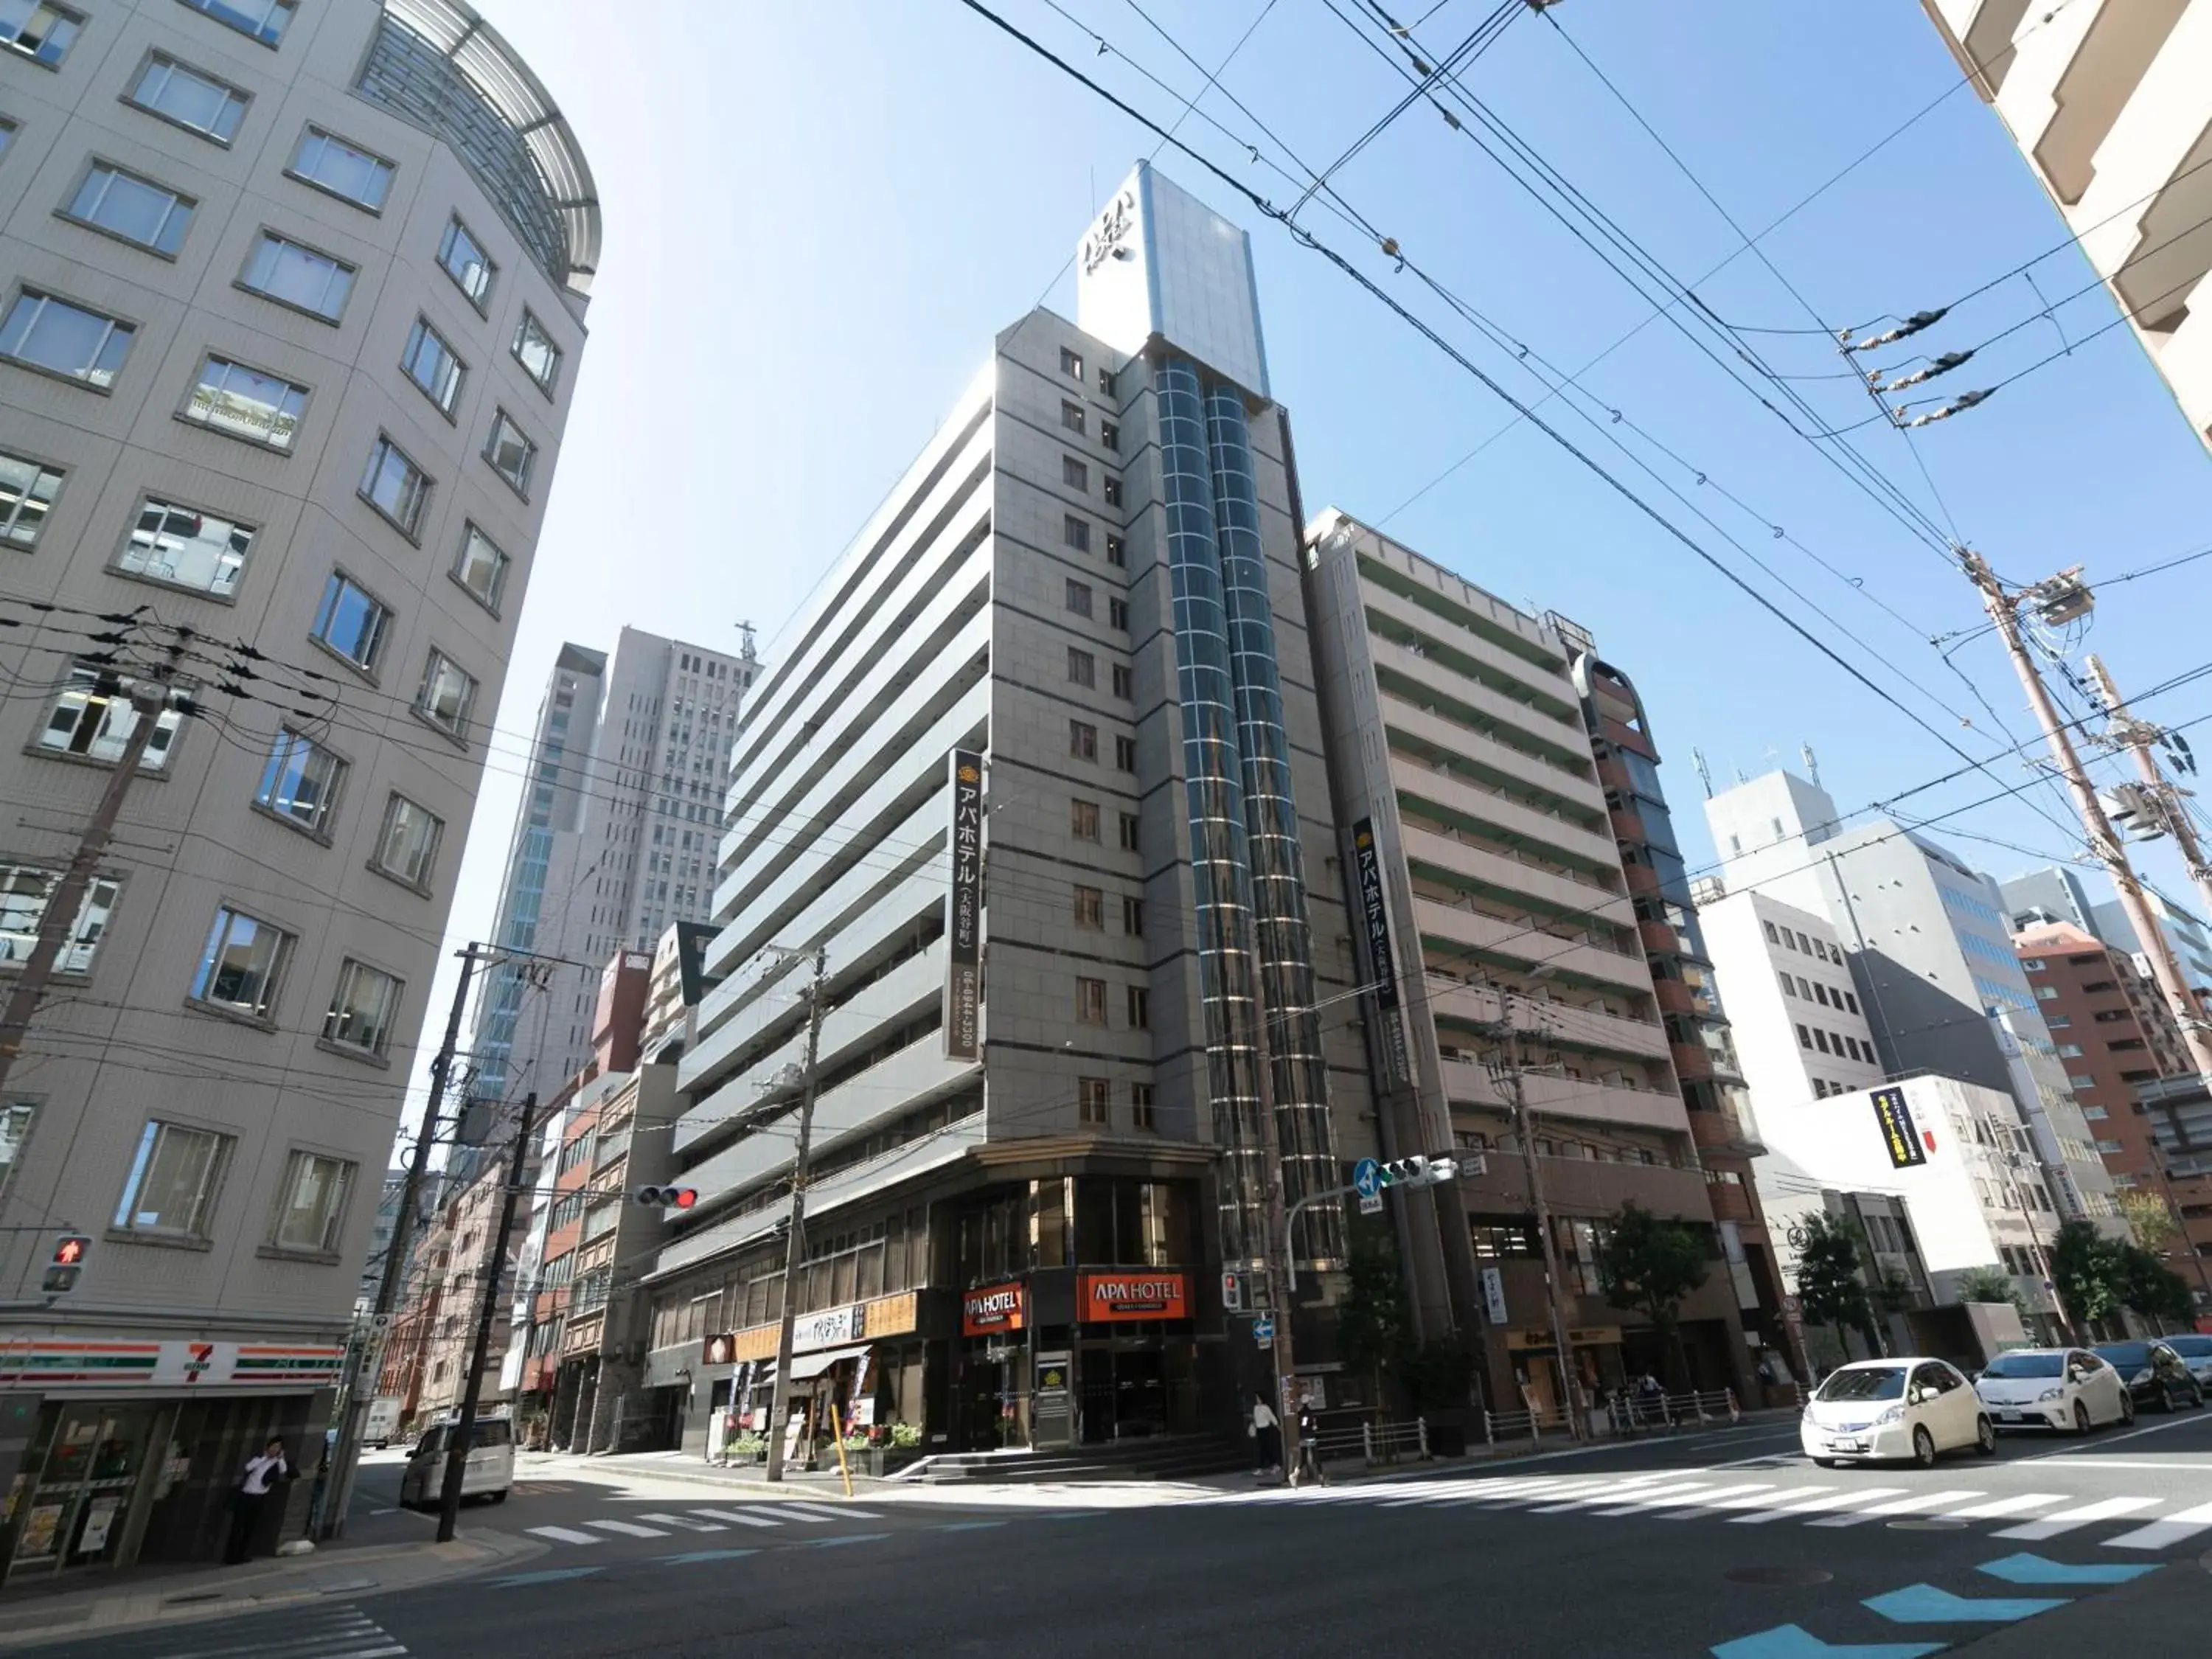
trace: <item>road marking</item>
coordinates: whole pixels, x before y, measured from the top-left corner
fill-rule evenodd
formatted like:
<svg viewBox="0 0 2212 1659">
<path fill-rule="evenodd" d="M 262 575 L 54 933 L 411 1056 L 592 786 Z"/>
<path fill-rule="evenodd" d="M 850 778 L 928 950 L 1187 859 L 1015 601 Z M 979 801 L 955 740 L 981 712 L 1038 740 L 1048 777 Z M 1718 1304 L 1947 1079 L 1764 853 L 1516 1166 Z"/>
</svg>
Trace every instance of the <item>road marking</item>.
<svg viewBox="0 0 2212 1659">
<path fill-rule="evenodd" d="M 743 1547 L 708 1550 L 656 1558 L 660 1565 L 688 1565 L 724 1561 L 752 1556 L 760 1553 L 757 1549 Z"/>
<path fill-rule="evenodd" d="M 2161 1549 L 2212 1528 L 2212 1503 L 2179 1511 L 2106 1542 L 2107 1547 L 2149 1550 Z"/>
<path fill-rule="evenodd" d="M 1638 1489 L 1651 1487 L 1668 1478 L 1659 1474 L 1645 1474 L 1630 1478 L 1580 1482 L 1531 1496 L 1541 1500 L 1529 1513 L 1552 1514 L 1632 1495 Z M 1565 1502 L 1551 1503 L 1553 1498 L 1565 1498 Z"/>
<path fill-rule="evenodd" d="M 1524 1496 L 1547 1489 L 1564 1489 L 1565 1483 L 1560 1476 L 1530 1479 L 1437 1482 L 1431 1487 L 1407 1495 L 1394 1496 L 1380 1506 L 1389 1508 L 1413 1507 L 1433 1504 L 1485 1501 L 1517 1493 Z"/>
<path fill-rule="evenodd" d="M 933 1526 L 928 1529 L 951 1532 L 964 1532 L 994 1528 L 1004 1526 L 1006 1522 L 1002 1521 L 974 1521 L 969 1522 L 941 1523 Z"/>
<path fill-rule="evenodd" d="M 1729 1524 L 1765 1524 L 1843 1507 L 1869 1499 L 1902 1493 L 1906 1488 L 1816 1488 L 1809 1497 L 1731 1518 Z"/>
<path fill-rule="evenodd" d="M 2130 1514 L 2156 1505 L 2158 1498 L 2123 1497 L 2107 1499 L 2057 1512 L 2043 1519 L 1997 1532 L 1996 1537 L 2034 1540 L 2058 1535 L 2095 1522 Z"/>
<path fill-rule="evenodd" d="M 1638 1501 L 1595 1511 L 1601 1516 L 1612 1517 L 1657 1510 L 1676 1507 L 1692 1494 L 1713 1490 L 1711 1482 L 1699 1482 L 1648 1489 L 1644 1493 L 1635 1494 Z"/>
<path fill-rule="evenodd" d="M 722 1522 L 756 1528 L 773 1528 L 781 1525 L 780 1522 L 751 1514 L 722 1509 L 698 1508 L 693 1513 Z"/>
<path fill-rule="evenodd" d="M 1771 1485 L 1749 1485 L 1722 1488 L 1662 1517 L 1670 1521 L 1698 1518 L 1729 1510 L 1763 1506 L 1775 1501 L 1776 1489 Z"/>
<path fill-rule="evenodd" d="M 604 1570 L 595 1565 L 559 1569 L 552 1569 L 507 1576 L 488 1581 L 494 1587 L 521 1587 L 573 1579 L 592 1575 Z"/>
<path fill-rule="evenodd" d="M 1822 1659 L 1826 1656 L 1850 1656 L 1851 1659 L 1917 1659 L 1942 1651 L 1948 1643 L 1831 1645 L 1795 1625 L 1786 1625 L 1710 1648 L 1716 1659 Z"/>
<path fill-rule="evenodd" d="M 799 1504 L 793 1503 L 780 1503 L 773 1505 L 764 1504 L 743 1506 L 749 1512 L 772 1517 L 779 1521 L 787 1518 L 811 1524 L 824 1524 L 827 1517 L 808 1512 Z"/>
<path fill-rule="evenodd" d="M 854 1518 L 881 1520 L 881 1514 L 855 1508 L 824 1506 L 794 1501 L 786 1503 L 784 1507 L 830 1520 Z"/>
<path fill-rule="evenodd" d="M 884 1540 L 893 1535 L 887 1532 L 880 1532 L 817 1537 L 808 1540 L 805 1547 L 830 1547 Z"/>
<path fill-rule="evenodd" d="M 1966 1520 L 1996 1518 L 2069 1501 L 2067 1494 L 2027 1493 L 1994 1500 L 1946 1512 L 1945 1518 Z"/>
<path fill-rule="evenodd" d="M 625 1521 L 613 1520 L 588 1520 L 583 1524 L 605 1531 L 628 1536 L 659 1538 L 669 1536 L 668 1533 L 663 1528 L 641 1525 Z"/>
<path fill-rule="evenodd" d="M 1972 1598 L 1961 1596 L 1926 1583 L 1920 1583 L 1863 1601 L 1862 1605 L 1893 1622 L 1910 1624 L 1980 1622 L 2010 1623 L 2068 1604 L 2066 1598 Z"/>
<path fill-rule="evenodd" d="M 684 1530 L 708 1533 L 726 1529 L 724 1526 L 710 1522 L 702 1522 L 672 1513 L 653 1512 L 641 1514 L 638 1518 L 641 1521 L 659 1523 Z"/>
<path fill-rule="evenodd" d="M 2112 1584 L 2126 1583 L 2157 1570 L 2156 1565 L 2111 1564 L 2081 1565 L 2058 1563 L 2035 1554 L 2023 1553 L 1982 1565 L 1978 1571 L 2012 1583 L 2052 1585 Z"/>
<path fill-rule="evenodd" d="M 605 1540 L 598 1535 L 557 1526 L 540 1526 L 526 1528 L 527 1534 L 548 1539 L 556 1542 L 575 1545 L 595 1544 Z"/>
<path fill-rule="evenodd" d="M 2178 1428 L 2191 1426 L 2199 1421 L 2194 1416 L 2184 1417 L 2178 1415 L 2165 1423 L 2143 1426 L 2122 1433 L 2106 1437 L 2098 1443 L 2107 1446 L 2149 1435 L 2166 1432 Z M 2067 1448 L 2020 1461 L 2024 1462 L 2042 1462 L 2064 1457 L 2081 1457 L 2086 1461 L 2094 1454 Z"/>
<path fill-rule="evenodd" d="M 1985 1496 L 1984 1492 L 1974 1490 L 1954 1490 L 1922 1493 L 1871 1506 L 1851 1514 L 1831 1516 L 1807 1523 L 1813 1527 L 1838 1528 L 1854 1526 L 1881 1517 L 1908 1515 Z"/>
</svg>

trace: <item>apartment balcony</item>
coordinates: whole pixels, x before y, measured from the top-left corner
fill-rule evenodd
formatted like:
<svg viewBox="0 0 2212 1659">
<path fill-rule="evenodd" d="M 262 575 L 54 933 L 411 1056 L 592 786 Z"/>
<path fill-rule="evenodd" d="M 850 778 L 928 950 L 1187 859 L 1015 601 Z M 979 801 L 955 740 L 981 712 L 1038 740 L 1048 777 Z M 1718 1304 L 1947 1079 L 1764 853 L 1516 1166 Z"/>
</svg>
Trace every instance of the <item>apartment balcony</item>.
<svg viewBox="0 0 2212 1659">
<path fill-rule="evenodd" d="M 1684 949 L 1682 937 L 1673 927 L 1662 921 L 1644 920 L 1636 923 L 1639 939 L 1647 956 L 1666 956 L 1678 954 Z"/>
<path fill-rule="evenodd" d="M 1640 816 L 1636 812 L 1613 808 L 1607 814 L 1613 835 L 1617 842 L 1632 846 L 1649 845 L 1649 833 Z"/>
<path fill-rule="evenodd" d="M 1710 1151 L 1737 1158 L 1759 1156 L 1765 1149 L 1753 1133 L 1731 1113 L 1724 1110 L 1686 1109 L 1686 1115 L 1693 1139 L 1702 1151 Z"/>
<path fill-rule="evenodd" d="M 1633 896 L 1658 896 L 1661 890 L 1661 880 L 1656 870 L 1641 864 L 1629 863 L 1623 866 L 1627 889 Z"/>
<path fill-rule="evenodd" d="M 1647 963 L 1640 954 L 1625 952 L 1593 942 L 1572 942 L 1530 927 L 1523 922 L 1503 920 L 1425 898 L 1415 897 L 1415 922 L 1423 938 L 1481 957 L 1531 967 L 1544 966 L 1560 975 L 1599 984 L 1615 986 L 1633 994 L 1650 995 L 1652 983 Z"/>
<path fill-rule="evenodd" d="M 1455 769 L 1501 790 L 1522 792 L 1524 805 L 1546 814 L 1564 814 L 1587 826 L 1597 823 L 1604 810 L 1601 794 L 1585 772 L 1571 770 L 1514 746 L 1454 718 L 1445 704 L 1398 687 L 1395 682 L 1384 688 L 1380 715 L 1395 746 L 1425 749 L 1458 763 Z"/>
<path fill-rule="evenodd" d="M 1652 981 L 1657 1005 L 1662 1012 L 1693 1017 L 1698 1014 L 1697 998 L 1689 986 L 1676 979 L 1657 977 Z"/>
<path fill-rule="evenodd" d="M 1378 671 L 1387 672 L 1413 686 L 1430 687 L 1499 724 L 1577 771 L 1590 760 L 1589 740 L 1577 722 L 1571 726 L 1490 687 L 1443 666 L 1431 658 L 1370 629 L 1369 637 L 1370 656 Z"/>
<path fill-rule="evenodd" d="M 1420 635 L 1437 647 L 1425 660 L 1535 710 L 1537 719 L 1547 715 L 1564 726 L 1570 721 L 1580 732 L 1579 699 L 1565 672 L 1548 671 L 1439 616 L 1412 600 L 1370 581 L 1361 585 L 1360 601 L 1370 617 Z"/>
<path fill-rule="evenodd" d="M 1665 1030 L 1656 1021 L 1634 1018 L 1567 1003 L 1505 994 L 1486 986 L 1445 983 L 1431 978 L 1425 991 L 1434 1017 L 1440 1021 L 1455 1018 L 1487 1026 L 1508 1021 L 1516 1030 L 1550 1039 L 1570 1048 L 1647 1060 L 1664 1059 L 1668 1049 Z"/>
<path fill-rule="evenodd" d="M 1749 1191 L 1740 1183 L 1727 1182 L 1706 1182 L 1705 1189 L 1713 1220 L 1749 1224 L 1754 1220 L 1754 1212 Z"/>
<path fill-rule="evenodd" d="M 1716 1075 L 1713 1057 L 1701 1043 L 1669 1043 L 1669 1056 L 1679 1079 L 1690 1082 L 1711 1080 Z"/>
<path fill-rule="evenodd" d="M 1678 1093 L 1645 1089 L 1618 1082 L 1567 1078 L 1540 1072 L 1523 1072 L 1521 1085 L 1528 1109 L 1540 1118 L 1682 1133 L 1686 1110 Z M 1480 1062 L 1443 1059 L 1440 1067 L 1444 1091 L 1449 1103 L 1498 1111 L 1510 1109 L 1507 1097 Z"/>
<path fill-rule="evenodd" d="M 1442 833 L 1408 825 L 1404 828 L 1402 844 L 1407 858 L 1468 878 L 1468 884 L 1501 894 L 1515 895 L 1530 908 L 1556 915 L 1594 917 L 1625 928 L 1635 920 L 1627 897 L 1596 884 L 1541 867 L 1525 856 L 1505 854 Z"/>
</svg>

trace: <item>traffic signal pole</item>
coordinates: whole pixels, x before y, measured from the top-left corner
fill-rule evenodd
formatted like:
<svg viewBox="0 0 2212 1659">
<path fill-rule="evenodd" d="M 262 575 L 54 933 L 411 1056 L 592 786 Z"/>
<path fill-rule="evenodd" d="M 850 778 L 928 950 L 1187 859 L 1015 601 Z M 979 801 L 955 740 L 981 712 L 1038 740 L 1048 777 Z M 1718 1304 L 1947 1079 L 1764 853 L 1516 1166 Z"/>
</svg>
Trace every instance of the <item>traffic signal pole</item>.
<svg viewBox="0 0 2212 1659">
<path fill-rule="evenodd" d="M 534 1091 L 525 1097 L 514 1145 L 508 1179 L 503 1189 L 500 1222 L 488 1259 L 482 1269 L 484 1281 L 463 1401 L 449 1437 L 436 1539 L 439 1543 L 450 1542 L 454 1536 L 489 1351 L 489 1344 L 504 1277 L 507 1244 L 513 1230 L 518 1198 L 522 1189 L 536 1119 L 537 1095 Z"/>
<path fill-rule="evenodd" d="M 793 1360 L 796 1285 L 804 1259 L 803 1235 L 809 1149 L 817 1091 L 818 1049 L 826 974 L 826 946 L 815 950 L 812 981 L 808 994 L 809 1011 L 802 1096 L 794 1153 L 792 1199 L 781 1301 L 776 1359 L 770 1392 L 772 1402 L 765 1474 L 769 1481 L 780 1484 L 784 1474 L 789 1375 Z"/>
</svg>

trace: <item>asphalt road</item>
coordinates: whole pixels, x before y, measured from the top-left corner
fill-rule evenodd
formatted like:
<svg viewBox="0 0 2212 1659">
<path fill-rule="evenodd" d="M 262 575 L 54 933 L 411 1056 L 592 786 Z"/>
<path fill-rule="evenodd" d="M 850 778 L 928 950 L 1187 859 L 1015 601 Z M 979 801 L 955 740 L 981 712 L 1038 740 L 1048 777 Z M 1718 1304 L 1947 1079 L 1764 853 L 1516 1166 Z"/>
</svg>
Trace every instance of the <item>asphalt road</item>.
<svg viewBox="0 0 2212 1659">
<path fill-rule="evenodd" d="M 1802 1659 L 1848 1644 L 1888 1659 L 1946 1651 L 2030 1655 L 2100 1646 L 2194 1650 L 2212 1619 L 2212 1581 L 2197 1562 L 2212 1547 L 2212 1410 L 2069 1441 L 2007 1437 L 1996 1458 L 1948 1457 L 1935 1469 L 1816 1469 L 1797 1455 L 1794 1425 L 1775 1425 L 1321 1491 L 1063 1488 L 872 1492 L 850 1506 L 814 1492 L 796 1502 L 656 1478 L 648 1465 L 538 1468 L 507 1504 L 471 1510 L 465 1524 L 537 1537 L 548 1549 L 512 1571 L 398 1595 L 368 1595 L 176 1630 L 38 1649 L 52 1659 L 326 1659 L 465 1655 L 471 1659 L 850 1654 L 1043 1651 L 1056 1659 L 1136 1653 L 1297 1656 L 1364 1652 Z M 2156 1613 L 2143 1596 L 2164 1585 L 2182 1594 Z"/>
</svg>

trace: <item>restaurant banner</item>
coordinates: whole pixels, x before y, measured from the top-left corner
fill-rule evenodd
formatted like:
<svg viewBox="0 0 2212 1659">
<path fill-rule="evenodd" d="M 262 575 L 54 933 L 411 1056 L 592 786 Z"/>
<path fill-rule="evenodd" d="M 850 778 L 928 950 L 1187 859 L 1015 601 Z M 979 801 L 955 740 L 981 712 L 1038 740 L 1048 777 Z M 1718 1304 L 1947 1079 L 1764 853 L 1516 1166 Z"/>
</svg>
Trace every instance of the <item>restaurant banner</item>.
<svg viewBox="0 0 2212 1659">
<path fill-rule="evenodd" d="M 950 830 L 951 876 L 946 924 L 948 947 L 942 1024 L 945 1056 L 953 1060 L 975 1060 L 979 1056 L 981 854 L 982 834 L 982 757 L 976 751 L 956 749 L 950 756 L 951 817 Z"/>
<path fill-rule="evenodd" d="M 1180 1272 L 1085 1273 L 1079 1276 L 1079 1319 L 1088 1322 L 1109 1322 L 1147 1320 L 1179 1320 L 1188 1316 L 1187 1277 Z"/>
</svg>

